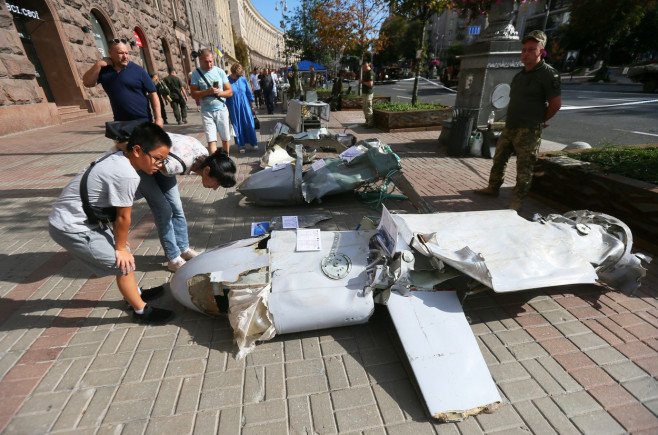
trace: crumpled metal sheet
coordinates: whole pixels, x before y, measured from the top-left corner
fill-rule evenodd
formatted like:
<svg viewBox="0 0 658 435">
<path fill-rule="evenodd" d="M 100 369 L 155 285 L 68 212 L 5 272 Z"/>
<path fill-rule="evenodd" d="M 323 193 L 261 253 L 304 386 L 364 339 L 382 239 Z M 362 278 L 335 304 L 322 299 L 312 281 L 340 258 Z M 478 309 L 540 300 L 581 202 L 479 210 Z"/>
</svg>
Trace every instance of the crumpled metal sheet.
<svg viewBox="0 0 658 435">
<path fill-rule="evenodd" d="M 630 253 L 630 246 L 607 231 L 606 227 L 590 223 L 587 235 L 576 229 L 576 222 L 564 217 L 533 222 L 521 218 L 512 210 L 486 211 L 424 215 L 392 215 L 399 229 L 399 236 L 404 242 L 424 255 L 434 257 L 459 270 L 497 292 L 507 292 L 576 283 L 596 283 L 599 278 L 596 268 L 603 264 L 609 259 L 615 259 L 615 264 L 624 259 L 623 275 L 629 274 L 634 277 L 644 274 L 639 258 Z M 623 290 L 627 292 L 631 291 L 627 283 Z M 639 279 L 633 281 L 635 287 L 639 286 Z"/>
<path fill-rule="evenodd" d="M 273 171 L 272 168 L 267 168 L 252 175 L 238 185 L 237 190 L 255 204 L 266 206 L 297 204 L 304 202 L 310 203 L 314 200 L 320 200 L 324 196 L 352 191 L 367 182 L 372 182 L 390 176 L 401 168 L 400 159 L 388 146 L 376 139 L 358 142 L 368 150 L 364 154 L 357 156 L 348 163 L 338 158 L 326 158 L 318 161 L 310 168 L 303 170 L 303 154 L 302 145 L 297 144 L 295 149 L 297 157 L 295 165 L 287 165 L 281 169 Z"/>
</svg>

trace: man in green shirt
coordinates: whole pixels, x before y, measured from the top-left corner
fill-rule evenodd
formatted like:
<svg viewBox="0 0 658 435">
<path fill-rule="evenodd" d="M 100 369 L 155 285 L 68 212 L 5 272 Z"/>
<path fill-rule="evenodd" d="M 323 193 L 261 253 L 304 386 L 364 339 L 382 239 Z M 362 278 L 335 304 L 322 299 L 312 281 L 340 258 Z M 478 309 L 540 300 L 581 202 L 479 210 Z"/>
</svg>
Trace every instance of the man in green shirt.
<svg viewBox="0 0 658 435">
<path fill-rule="evenodd" d="M 362 87 L 363 105 L 363 111 L 365 119 L 364 127 L 370 128 L 374 127 L 373 106 L 373 97 L 374 93 L 373 89 L 374 85 L 374 72 L 368 62 L 364 61 L 361 66 L 362 70 L 362 77 L 359 81 Z"/>
<path fill-rule="evenodd" d="M 163 79 L 168 86 L 171 92 L 171 106 L 178 124 L 187 123 L 187 109 L 186 102 L 188 98 L 184 85 L 180 78 L 179 79 L 174 68 L 168 68 L 169 75 Z"/>
<path fill-rule="evenodd" d="M 506 166 L 513 151 L 517 153 L 517 175 L 514 196 L 509 208 L 519 210 L 526 195 L 530 189 L 534 165 L 541 142 L 541 131 L 548 126 L 547 122 L 561 109 L 561 81 L 558 72 L 541 58 L 547 39 L 543 31 L 536 30 L 531 32 L 522 39 L 523 46 L 520 58 L 525 68 L 514 76 L 511 83 L 510 98 L 505 126 L 497 142 L 488 187 L 473 191 L 478 194 L 493 196 L 498 196 L 499 189 L 503 183 Z"/>
</svg>

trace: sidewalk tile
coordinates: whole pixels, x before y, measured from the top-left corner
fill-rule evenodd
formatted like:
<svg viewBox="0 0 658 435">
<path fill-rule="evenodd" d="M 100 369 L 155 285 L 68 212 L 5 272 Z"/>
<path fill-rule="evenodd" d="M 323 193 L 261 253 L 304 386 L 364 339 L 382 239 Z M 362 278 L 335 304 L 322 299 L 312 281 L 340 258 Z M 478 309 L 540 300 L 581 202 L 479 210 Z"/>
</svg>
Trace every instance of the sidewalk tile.
<svg viewBox="0 0 658 435">
<path fill-rule="evenodd" d="M 552 398 L 555 402 L 565 414 L 569 418 L 579 415 L 587 414 L 588 413 L 601 410 L 602 408 L 589 394 L 588 392 L 582 391 L 572 393 L 555 396 Z"/>
<path fill-rule="evenodd" d="M 620 435 L 626 433 L 623 427 L 618 424 L 609 414 L 603 411 L 597 411 L 599 412 L 594 412 L 583 415 L 576 416 L 572 418 L 573 423 L 585 434 L 610 435 Z"/>
<path fill-rule="evenodd" d="M 610 414 L 618 421 L 627 432 L 637 432 L 641 430 L 658 430 L 658 422 L 655 416 L 646 408 L 638 403 L 633 404 L 615 408 L 610 410 Z"/>
</svg>

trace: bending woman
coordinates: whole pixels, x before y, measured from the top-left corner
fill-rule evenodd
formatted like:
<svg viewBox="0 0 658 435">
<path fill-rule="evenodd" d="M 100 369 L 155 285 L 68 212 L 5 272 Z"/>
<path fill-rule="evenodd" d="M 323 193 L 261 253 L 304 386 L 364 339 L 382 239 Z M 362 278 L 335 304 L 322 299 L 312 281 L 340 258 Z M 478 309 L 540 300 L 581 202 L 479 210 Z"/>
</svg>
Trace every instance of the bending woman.
<svg viewBox="0 0 658 435">
<path fill-rule="evenodd" d="M 169 310 L 152 307 L 145 302 L 163 294 L 163 286 L 147 290 L 139 289 L 134 275 L 135 260 L 127 241 L 131 220 L 132 206 L 140 181 L 137 171 L 152 174 L 158 171 L 168 156 L 171 144 L 170 137 L 155 123 L 141 123 L 134 129 L 124 151 L 109 153 L 78 174 L 64 189 L 54 204 L 49 217 L 49 232 L 53 240 L 73 254 L 98 277 L 115 275 L 120 292 L 134 310 L 133 317 L 136 321 L 154 324 L 168 322 L 175 314 Z"/>
<path fill-rule="evenodd" d="M 199 254 L 189 246 L 187 223 L 179 192 L 176 175 L 186 175 L 192 173 L 201 174 L 202 184 L 205 188 L 216 189 L 220 187 L 230 188 L 236 184 L 235 178 L 236 166 L 223 149 L 217 150 L 213 155 L 209 156 L 208 151 L 198 140 L 190 136 L 168 133 L 172 146 L 168 157 L 159 170 L 153 174 L 140 171 L 139 193 L 145 198 L 152 212 L 160 241 L 168 259 L 167 269 L 173 272 L 177 271 L 188 260 Z M 121 149 L 124 144 L 118 143 L 117 148 Z"/>
</svg>

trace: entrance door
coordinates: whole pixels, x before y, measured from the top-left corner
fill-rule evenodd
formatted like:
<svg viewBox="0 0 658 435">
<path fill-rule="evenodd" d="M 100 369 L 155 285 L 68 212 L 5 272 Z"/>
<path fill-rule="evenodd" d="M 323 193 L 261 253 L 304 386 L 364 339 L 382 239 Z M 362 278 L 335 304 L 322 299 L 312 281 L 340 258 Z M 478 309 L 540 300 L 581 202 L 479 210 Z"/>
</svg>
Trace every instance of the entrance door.
<svg viewBox="0 0 658 435">
<path fill-rule="evenodd" d="M 24 18 L 20 15 L 13 15 L 13 20 L 20 37 L 23 47 L 28 58 L 35 68 L 36 72 L 36 79 L 40 87 L 42 88 L 48 102 L 54 103 L 55 99 L 47 79 L 45 73 L 29 33 Z"/>
</svg>

